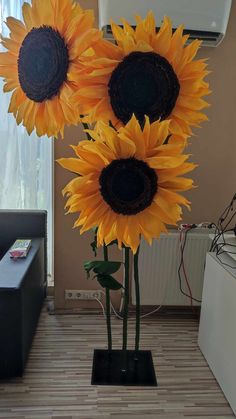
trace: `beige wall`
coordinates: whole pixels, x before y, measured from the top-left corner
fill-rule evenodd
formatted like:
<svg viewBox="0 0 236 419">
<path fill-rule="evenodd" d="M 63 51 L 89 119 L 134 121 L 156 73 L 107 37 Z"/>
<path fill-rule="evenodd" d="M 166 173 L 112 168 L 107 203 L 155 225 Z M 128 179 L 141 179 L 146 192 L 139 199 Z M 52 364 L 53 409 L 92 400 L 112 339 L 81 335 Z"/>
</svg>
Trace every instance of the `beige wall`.
<svg viewBox="0 0 236 419">
<path fill-rule="evenodd" d="M 185 220 L 193 222 L 208 221 L 217 220 L 219 213 L 227 204 L 236 191 L 236 172 L 235 168 L 236 146 L 236 1 L 234 0 L 232 7 L 231 14 L 226 36 L 221 45 L 216 48 L 203 48 L 198 56 L 205 57 L 209 57 L 209 68 L 212 72 L 209 76 L 209 80 L 212 94 L 207 98 L 211 106 L 207 111 L 210 121 L 203 124 L 203 128 L 195 130 L 196 136 L 191 139 L 191 145 L 188 150 L 193 155 L 192 159 L 200 165 L 195 171 L 194 178 L 198 188 L 192 191 L 188 194 L 192 203 L 192 209 L 191 213 L 185 212 Z"/>
<path fill-rule="evenodd" d="M 73 177 L 70 173 L 62 169 L 59 165 L 55 164 L 55 234 L 54 238 L 55 240 L 55 264 L 54 268 L 55 286 L 55 306 L 57 309 L 78 307 L 97 307 L 97 303 L 77 301 L 78 302 L 70 301 L 64 299 L 65 289 L 98 289 L 97 282 L 87 279 L 83 269 L 83 262 L 94 258 L 90 245 L 93 240 L 92 234 L 90 233 L 80 236 L 78 229 L 74 230 L 72 229 L 76 216 L 65 216 L 64 206 L 65 202 L 62 197 L 61 190 Z M 83 133 L 81 127 L 76 128 L 71 128 L 67 130 L 64 141 L 60 140 L 55 142 L 55 159 L 66 156 L 71 157 L 72 150 L 67 146 L 70 144 L 77 144 L 79 140 L 86 138 Z M 97 17 L 97 0 L 82 0 L 79 4 L 85 8 L 94 8 Z M 115 260 L 121 260 L 121 253 L 115 248 L 109 250 L 109 258 Z M 114 301 L 119 301 L 118 293 L 112 296 Z M 100 252 L 96 258 L 102 257 Z M 117 278 L 121 278 L 121 271 Z"/>
<path fill-rule="evenodd" d="M 187 194 L 192 202 L 192 213 L 184 212 L 184 222 L 215 221 L 221 211 L 226 205 L 236 190 L 236 173 L 235 168 L 236 146 L 236 19 L 236 2 L 234 0 L 227 35 L 222 44 L 217 48 L 202 48 L 201 57 L 209 57 L 209 67 L 212 72 L 209 79 L 213 92 L 209 99 L 211 106 L 208 111 L 210 122 L 204 123 L 203 128 L 195 131 L 196 135 L 192 139 L 188 151 L 193 155 L 192 159 L 200 165 L 193 176 L 198 187 Z M 97 283 L 86 279 L 83 269 L 83 261 L 93 257 L 89 244 L 92 240 L 91 233 L 80 236 L 78 230 L 72 230 L 73 223 L 76 217 L 64 215 L 64 201 L 61 195 L 61 190 L 73 176 L 57 165 L 55 169 L 55 302 L 56 308 L 87 307 L 95 306 L 90 302 L 69 302 L 64 300 L 64 289 L 97 289 Z M 77 143 L 79 139 L 84 139 L 80 127 L 67 130 L 64 141 L 55 141 L 55 158 L 71 156 L 71 150 L 68 145 Z M 97 13 L 97 2 L 85 0 L 80 2 L 83 7 L 95 7 Z M 122 256 L 113 248 L 111 257 L 115 259 Z"/>
</svg>

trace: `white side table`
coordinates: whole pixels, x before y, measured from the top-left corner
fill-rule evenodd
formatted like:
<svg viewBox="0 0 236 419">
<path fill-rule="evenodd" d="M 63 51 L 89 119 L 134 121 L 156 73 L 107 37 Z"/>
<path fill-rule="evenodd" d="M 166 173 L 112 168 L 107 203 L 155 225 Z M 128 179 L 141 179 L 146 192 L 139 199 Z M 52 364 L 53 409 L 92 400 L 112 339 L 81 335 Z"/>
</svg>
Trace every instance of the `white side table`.
<svg viewBox="0 0 236 419">
<path fill-rule="evenodd" d="M 202 299 L 202 304 L 198 343 L 201 350 L 231 407 L 236 415 L 236 261 L 226 254 L 220 256 L 221 261 L 235 267 L 235 269 L 228 267 L 220 262 L 214 253 L 207 253 Z"/>
</svg>

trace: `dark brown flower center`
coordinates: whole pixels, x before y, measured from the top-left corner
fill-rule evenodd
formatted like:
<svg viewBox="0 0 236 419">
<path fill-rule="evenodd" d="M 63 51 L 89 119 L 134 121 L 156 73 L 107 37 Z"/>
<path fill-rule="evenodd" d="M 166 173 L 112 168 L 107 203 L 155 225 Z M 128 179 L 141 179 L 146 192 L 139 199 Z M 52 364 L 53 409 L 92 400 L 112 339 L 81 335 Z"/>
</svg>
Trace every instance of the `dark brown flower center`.
<svg viewBox="0 0 236 419">
<path fill-rule="evenodd" d="M 23 41 L 20 49 L 18 61 L 18 69 L 19 81 L 22 89 L 28 98 L 36 102 L 42 102 L 57 95 L 65 79 L 66 81 L 69 62 L 68 50 L 64 40 L 58 32 L 52 28 L 47 26 L 43 26 L 38 28 L 33 28 L 27 35 Z"/>
<path fill-rule="evenodd" d="M 115 160 L 102 170 L 99 180 L 100 184 L 100 190 L 103 198 L 115 213 L 126 215 L 133 215 L 139 213 L 149 206 L 150 206 L 157 191 L 158 185 L 158 179 L 155 171 L 144 162 L 133 158 L 126 159 Z"/>
<path fill-rule="evenodd" d="M 111 76 L 109 83 L 109 90 L 110 102 L 115 115 L 120 120 L 125 124 L 129 121 L 133 112 L 141 124 L 143 124 L 145 115 L 149 116 L 151 122 L 161 119 L 165 119 L 169 116 L 173 109 L 179 94 L 180 87 L 178 79 L 170 63 L 162 56 L 154 52 L 132 52 L 116 67 Z"/>
</svg>

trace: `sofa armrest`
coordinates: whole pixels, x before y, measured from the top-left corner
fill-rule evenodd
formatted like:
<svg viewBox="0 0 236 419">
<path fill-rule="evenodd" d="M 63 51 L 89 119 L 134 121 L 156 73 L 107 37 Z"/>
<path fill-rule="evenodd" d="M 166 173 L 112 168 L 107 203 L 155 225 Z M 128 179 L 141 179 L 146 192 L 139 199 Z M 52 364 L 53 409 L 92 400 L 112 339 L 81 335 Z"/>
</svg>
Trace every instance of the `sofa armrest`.
<svg viewBox="0 0 236 419">
<path fill-rule="evenodd" d="M 45 287 L 47 282 L 47 211 L 37 210 L 0 210 L 0 260 L 2 255 L 9 249 L 16 239 L 30 239 L 33 237 L 44 238 L 44 248 L 45 270 Z"/>
<path fill-rule="evenodd" d="M 45 261 L 44 258 L 44 239 L 40 238 L 32 239 L 32 246 L 26 259 L 11 260 L 8 251 L 0 262 L 0 365 L 0 377 L 8 377 L 16 375 L 22 375 L 37 324 L 44 298 Z"/>
</svg>

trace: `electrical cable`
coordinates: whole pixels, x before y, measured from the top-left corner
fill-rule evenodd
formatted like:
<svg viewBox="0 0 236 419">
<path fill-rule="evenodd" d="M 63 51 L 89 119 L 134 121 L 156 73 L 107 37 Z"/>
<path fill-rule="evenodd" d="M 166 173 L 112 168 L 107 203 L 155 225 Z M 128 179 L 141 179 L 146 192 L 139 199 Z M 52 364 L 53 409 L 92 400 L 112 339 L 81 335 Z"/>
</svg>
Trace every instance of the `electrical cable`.
<svg viewBox="0 0 236 419">
<path fill-rule="evenodd" d="M 211 223 L 206 221 L 199 224 L 186 224 L 186 228 L 180 229 L 180 241 L 181 257 L 180 264 L 178 269 L 179 285 L 181 293 L 190 299 L 191 305 L 193 307 L 193 301 L 200 303 L 202 301 L 193 297 L 191 287 L 188 278 L 185 265 L 184 256 L 184 252 L 186 245 L 188 232 L 193 229 L 198 227 L 207 228 L 213 228 L 215 225 L 215 229 L 219 230 L 215 223 Z M 162 308 L 163 302 L 158 306 L 153 310 L 147 313 L 142 315 L 141 318 L 147 317 L 157 312 Z M 181 268 L 182 268 L 187 287 L 188 287 L 189 295 L 183 290 L 182 285 Z M 116 310 L 111 301 L 111 307 L 114 314 L 119 320 L 123 320 L 123 318 Z M 105 318 L 105 308 L 102 302 L 97 298 L 93 298 L 99 303 L 102 308 L 103 314 Z M 184 230 L 184 240 L 182 244 L 182 234 Z M 221 218 L 229 207 L 230 209 L 230 204 L 224 211 Z M 104 295 L 105 297 L 105 293 L 103 290 L 98 290 Z M 166 294 L 167 287 L 166 285 L 165 294 Z M 232 231 L 231 229 L 226 231 Z M 165 297 L 164 296 L 163 301 L 164 301 Z"/>
<path fill-rule="evenodd" d="M 227 223 L 224 227 L 224 230 L 228 227 L 231 222 L 236 215 L 236 211 L 235 210 L 232 216 L 231 216 Z"/>
<path fill-rule="evenodd" d="M 192 292 L 188 279 L 185 267 L 184 258 L 184 254 L 183 256 L 183 260 L 182 267 L 186 283 L 189 291 L 190 297 L 190 303 L 192 307 L 193 305 Z M 183 254 L 182 237 L 183 230 L 181 230 L 180 235 L 180 246 L 182 254 Z"/>
<path fill-rule="evenodd" d="M 235 233 L 235 228 L 228 228 L 231 223 L 236 216 L 236 211 L 234 208 L 236 197 L 235 193 L 229 204 L 220 216 L 217 223 L 215 230 L 215 236 L 212 242 L 210 251 L 215 252 L 217 258 L 221 264 L 229 267 L 232 269 L 236 269 L 236 266 L 233 266 L 227 263 L 219 257 L 225 253 L 230 255 L 236 254 L 235 252 L 228 250 L 224 250 L 225 245 L 232 248 L 236 250 L 236 244 L 227 243 L 227 239 L 225 236 L 226 233 L 232 231 Z M 233 212 L 229 218 L 230 211 L 234 211 Z"/>
<path fill-rule="evenodd" d="M 211 249 L 210 247 L 210 252 L 213 251 L 214 251 L 216 245 L 222 233 L 222 231 L 225 231 L 227 227 L 232 220 L 234 216 L 234 214 L 231 218 L 229 222 L 226 226 L 223 227 L 223 223 L 227 218 L 230 211 L 231 210 L 233 209 L 234 202 L 236 198 L 236 194 L 235 193 L 229 204 L 224 210 L 220 216 L 218 220 L 217 225 L 215 225 L 215 236 L 212 242 Z"/>
<path fill-rule="evenodd" d="M 182 284 L 181 269 L 183 265 L 183 257 L 186 244 L 187 240 L 187 236 L 189 232 L 190 231 L 195 228 L 196 228 L 196 225 L 194 224 L 185 230 L 185 235 L 184 239 L 183 246 L 181 246 L 181 258 L 178 270 L 179 286 L 180 290 L 182 294 L 189 298 L 191 298 L 191 295 L 187 294 L 183 289 Z M 196 302 L 201 303 L 201 300 L 200 300 L 196 298 L 192 297 L 192 300 Z"/>
<path fill-rule="evenodd" d="M 224 261 L 221 261 L 223 260 L 219 257 L 220 256 L 216 254 L 216 257 L 221 264 L 228 267 L 232 269 L 236 269 L 236 266 L 233 266 L 229 264 Z"/>
<path fill-rule="evenodd" d="M 158 307 L 151 311 L 142 315 L 141 314 L 141 318 L 144 318 L 149 316 L 160 310 L 162 307 L 162 305 L 159 305 Z M 119 320 L 123 320 L 123 317 L 119 314 L 117 312 L 114 307 L 114 306 L 111 301 L 111 307 L 115 315 Z M 104 317 L 106 316 L 105 313 L 105 308 L 103 304 L 99 299 L 95 297 L 94 299 L 99 302 L 102 308 Z M 104 295 L 105 295 L 105 292 L 102 290 L 98 290 Z"/>
<path fill-rule="evenodd" d="M 98 302 L 100 305 L 101 306 L 104 318 L 106 318 L 105 310 L 104 306 L 100 300 L 96 297 L 94 297 L 94 300 Z"/>
<path fill-rule="evenodd" d="M 113 312 L 115 315 L 119 320 L 123 320 L 123 317 L 119 315 L 115 309 L 113 304 L 111 300 L 111 304 L 110 302 L 111 306 L 111 307 L 113 311 Z M 102 290 L 100 290 L 103 295 L 105 296 L 105 292 Z"/>
<path fill-rule="evenodd" d="M 162 305 L 159 305 L 157 308 L 152 311 L 141 316 L 141 318 L 144 318 L 149 316 L 155 313 L 161 309 L 162 307 Z"/>
</svg>

